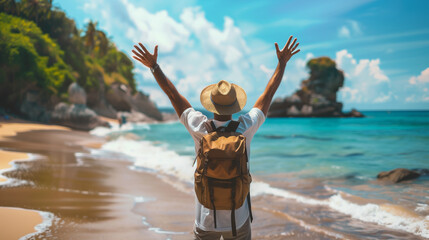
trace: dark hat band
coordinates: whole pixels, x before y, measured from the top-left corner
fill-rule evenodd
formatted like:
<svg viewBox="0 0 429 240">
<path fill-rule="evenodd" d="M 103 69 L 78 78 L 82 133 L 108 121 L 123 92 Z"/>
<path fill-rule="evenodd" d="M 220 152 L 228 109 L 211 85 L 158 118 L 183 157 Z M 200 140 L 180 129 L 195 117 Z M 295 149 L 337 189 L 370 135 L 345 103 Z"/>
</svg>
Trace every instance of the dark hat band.
<svg viewBox="0 0 429 240">
<path fill-rule="evenodd" d="M 232 104 L 225 105 L 219 104 L 213 101 L 212 97 L 210 94 L 210 99 L 213 104 L 219 106 L 224 107 L 228 107 L 233 106 L 237 101 L 237 97 L 235 100 Z"/>
</svg>

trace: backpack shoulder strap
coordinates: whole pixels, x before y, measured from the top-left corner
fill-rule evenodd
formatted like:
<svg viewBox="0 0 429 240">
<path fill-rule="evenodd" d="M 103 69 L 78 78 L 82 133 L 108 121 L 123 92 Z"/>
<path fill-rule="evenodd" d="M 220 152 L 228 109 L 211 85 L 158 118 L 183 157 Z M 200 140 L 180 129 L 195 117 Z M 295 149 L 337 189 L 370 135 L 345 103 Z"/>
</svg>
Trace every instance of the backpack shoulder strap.
<svg viewBox="0 0 429 240">
<path fill-rule="evenodd" d="M 204 125 L 208 133 L 216 131 L 216 127 L 213 121 L 214 120 L 211 120 L 204 122 Z"/>
<path fill-rule="evenodd" d="M 226 130 L 224 131 L 229 132 L 236 132 L 237 129 L 240 123 L 240 122 L 232 120 L 231 120 L 227 127 L 226 126 Z"/>
</svg>

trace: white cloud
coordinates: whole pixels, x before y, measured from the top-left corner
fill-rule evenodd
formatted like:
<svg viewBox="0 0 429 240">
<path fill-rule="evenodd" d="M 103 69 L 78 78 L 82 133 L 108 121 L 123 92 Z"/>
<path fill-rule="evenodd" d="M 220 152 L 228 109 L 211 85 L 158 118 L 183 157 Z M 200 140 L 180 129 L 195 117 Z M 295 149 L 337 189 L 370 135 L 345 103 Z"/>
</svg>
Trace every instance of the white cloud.
<svg viewBox="0 0 429 240">
<path fill-rule="evenodd" d="M 416 95 L 412 95 L 408 97 L 404 100 L 407 102 L 414 102 L 416 97 L 414 96 Z"/>
<path fill-rule="evenodd" d="M 93 1 L 89 1 L 91 2 L 87 2 L 83 5 L 83 9 L 86 11 L 89 11 L 97 8 L 97 3 Z"/>
<path fill-rule="evenodd" d="M 410 77 L 408 81 L 409 85 L 408 86 L 408 91 L 413 93 L 410 96 L 406 97 L 405 101 L 408 102 L 428 102 L 429 100 L 429 94 L 428 90 L 429 86 L 429 68 L 427 68 L 421 72 L 420 75 Z"/>
<path fill-rule="evenodd" d="M 147 88 L 147 87 L 141 90 L 144 90 L 142 91 L 149 92 L 149 95 L 150 99 L 155 100 L 156 105 L 159 107 L 164 107 L 171 106 L 170 100 L 169 100 L 167 96 L 163 91 L 158 88 Z"/>
<path fill-rule="evenodd" d="M 341 50 L 336 53 L 336 59 L 335 59 L 338 68 L 343 70 L 345 74 L 345 86 L 340 91 L 340 98 L 346 103 L 379 103 L 389 101 L 393 96 L 390 87 L 390 81 L 389 79 L 380 68 L 380 59 L 361 59 L 358 61 L 346 50 Z"/>
<path fill-rule="evenodd" d="M 338 31 L 338 36 L 342 38 L 349 38 L 350 36 L 350 31 L 346 26 L 342 26 Z"/>
<path fill-rule="evenodd" d="M 151 43 L 152 44 L 156 42 L 159 45 L 163 47 L 163 51 L 167 52 L 171 52 L 177 48 L 180 45 L 185 43 L 191 33 L 180 23 L 176 22 L 173 18 L 168 15 L 167 11 L 163 10 L 152 14 L 142 7 L 137 7 L 126 0 L 122 0 L 130 19 L 134 24 L 126 29 L 126 34 L 127 38 L 137 41 L 141 41 L 145 44 Z"/>
<path fill-rule="evenodd" d="M 362 33 L 360 26 L 358 22 L 353 20 L 349 20 L 348 22 L 349 24 L 353 30 L 354 34 L 359 35 L 363 34 Z"/>
<path fill-rule="evenodd" d="M 300 58 L 297 56 L 289 63 L 286 69 L 285 74 L 283 81 L 284 87 L 283 86 L 284 91 L 283 92 L 280 88 L 278 96 L 279 95 L 290 95 L 298 89 L 300 89 L 301 85 L 301 81 L 307 79 L 309 76 L 308 70 L 306 67 L 307 62 L 311 59 L 315 57 L 312 53 L 307 53 L 305 57 L 304 58 Z"/>
<path fill-rule="evenodd" d="M 338 31 L 338 36 L 341 38 L 348 38 L 362 35 L 362 31 L 358 22 L 353 20 L 348 20 L 345 25 L 341 26 Z"/>
<path fill-rule="evenodd" d="M 344 99 L 348 99 L 351 102 L 361 102 L 361 97 L 363 97 L 359 94 L 359 90 L 357 89 L 353 89 L 349 87 L 346 86 L 341 89 L 342 98 Z"/>
<path fill-rule="evenodd" d="M 276 69 L 271 69 L 267 68 L 264 64 L 261 64 L 259 67 L 261 71 L 265 73 L 268 79 L 269 78 L 270 78 L 274 72 L 275 70 Z"/>
<path fill-rule="evenodd" d="M 425 68 L 427 69 L 423 70 L 419 76 L 413 76 L 409 79 L 409 83 L 413 85 L 418 84 L 420 84 L 429 83 L 429 68 Z"/>
</svg>

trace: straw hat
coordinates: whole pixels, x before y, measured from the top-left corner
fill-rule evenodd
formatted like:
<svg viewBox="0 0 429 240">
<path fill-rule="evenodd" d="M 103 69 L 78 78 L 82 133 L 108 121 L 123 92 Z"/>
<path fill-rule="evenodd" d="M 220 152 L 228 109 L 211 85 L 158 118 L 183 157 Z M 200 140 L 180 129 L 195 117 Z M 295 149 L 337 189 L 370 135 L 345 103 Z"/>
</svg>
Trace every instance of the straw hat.
<svg viewBox="0 0 429 240">
<path fill-rule="evenodd" d="M 224 80 L 222 80 L 215 84 L 210 85 L 203 89 L 200 96 L 200 100 L 204 108 L 211 112 L 215 113 L 219 115 L 230 115 L 237 112 L 241 111 L 245 105 L 247 97 L 245 91 L 240 87 L 238 85 L 232 84 Z"/>
</svg>

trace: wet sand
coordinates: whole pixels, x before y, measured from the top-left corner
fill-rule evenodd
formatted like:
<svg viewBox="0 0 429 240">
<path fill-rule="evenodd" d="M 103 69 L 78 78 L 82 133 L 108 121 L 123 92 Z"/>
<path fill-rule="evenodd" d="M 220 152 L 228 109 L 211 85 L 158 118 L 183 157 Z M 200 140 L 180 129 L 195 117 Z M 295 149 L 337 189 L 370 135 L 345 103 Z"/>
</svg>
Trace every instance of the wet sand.
<svg viewBox="0 0 429 240">
<path fill-rule="evenodd" d="M 2 221 L 0 225 L 0 239 L 7 240 L 17 239 L 28 234 L 35 232 L 35 226 L 43 222 L 43 220 L 40 214 L 36 211 L 29 210 L 25 209 L 0 207 L 0 218 Z"/>
</svg>

